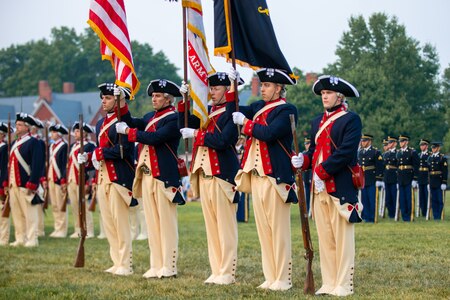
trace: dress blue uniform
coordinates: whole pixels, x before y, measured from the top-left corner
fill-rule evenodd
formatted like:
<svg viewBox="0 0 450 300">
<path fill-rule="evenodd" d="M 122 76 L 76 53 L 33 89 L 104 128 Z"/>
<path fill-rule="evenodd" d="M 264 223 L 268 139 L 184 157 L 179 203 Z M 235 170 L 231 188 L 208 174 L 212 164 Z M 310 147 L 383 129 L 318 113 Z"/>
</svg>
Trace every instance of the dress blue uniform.
<svg viewBox="0 0 450 300">
<path fill-rule="evenodd" d="M 415 200 L 419 202 L 419 206 L 423 217 L 425 217 L 427 213 L 427 208 L 429 193 L 429 172 L 428 159 L 431 153 L 427 150 L 418 153 L 419 159 L 419 166 L 417 178 L 418 183 L 419 187 L 419 195 L 417 196 L 420 198 Z M 419 143 L 420 146 L 424 145 L 428 145 L 430 143 L 428 140 L 422 139 Z"/>
<path fill-rule="evenodd" d="M 443 206 L 444 202 L 443 195 L 443 188 L 445 188 L 447 184 L 448 174 L 448 165 L 447 158 L 441 153 L 439 153 L 439 150 L 434 150 L 435 148 L 439 149 L 441 143 L 437 142 L 432 142 L 432 148 L 433 152 L 430 156 L 428 160 L 429 170 L 430 190 L 431 196 L 431 204 L 433 215 L 434 220 L 438 220 L 442 218 Z"/>
<path fill-rule="evenodd" d="M 377 199 L 375 199 L 376 195 L 376 187 L 375 185 L 376 181 L 382 180 L 383 173 L 383 160 L 380 151 L 376 148 L 371 145 L 366 148 L 361 148 L 358 153 L 358 160 L 364 171 L 365 181 L 365 185 L 361 192 L 362 199 L 362 203 L 364 208 L 362 212 L 362 219 L 368 222 L 374 222 L 375 220 L 376 208 L 377 210 L 376 203 Z M 363 141 L 373 140 L 373 136 L 368 134 L 364 134 L 361 138 L 362 142 Z"/>
<path fill-rule="evenodd" d="M 397 197 L 397 172 L 398 164 L 397 155 L 397 151 L 395 147 L 388 150 L 383 154 L 384 170 L 384 174 L 383 178 L 385 185 L 385 193 L 386 191 L 385 200 L 385 206 L 387 209 L 389 218 L 394 218 L 395 216 L 396 205 Z M 394 137 L 388 137 L 388 144 L 396 143 L 397 139 Z"/>
<path fill-rule="evenodd" d="M 413 216 L 413 210 L 412 185 L 411 185 L 413 180 L 417 180 L 417 176 L 419 163 L 419 159 L 416 151 L 412 148 L 406 146 L 398 150 L 397 153 L 398 169 L 397 174 L 399 193 L 399 203 L 402 217 L 403 221 L 411 221 Z M 399 143 L 405 141 L 409 141 L 409 137 L 405 135 L 399 136 Z"/>
</svg>

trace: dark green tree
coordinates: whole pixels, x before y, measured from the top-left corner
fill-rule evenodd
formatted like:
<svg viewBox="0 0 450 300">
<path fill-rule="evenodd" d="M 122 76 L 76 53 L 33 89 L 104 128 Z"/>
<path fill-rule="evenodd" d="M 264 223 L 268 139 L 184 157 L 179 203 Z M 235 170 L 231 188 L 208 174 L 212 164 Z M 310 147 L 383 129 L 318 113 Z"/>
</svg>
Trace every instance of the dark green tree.
<svg viewBox="0 0 450 300">
<path fill-rule="evenodd" d="M 450 151 L 450 96 L 450 63 L 449 65 L 444 71 L 442 83 L 443 102 L 443 106 L 445 109 L 445 118 L 443 122 L 444 123 L 443 127 L 444 131 L 446 126 L 447 130 L 443 140 L 444 143 L 443 152 L 449 153 Z"/>
</svg>

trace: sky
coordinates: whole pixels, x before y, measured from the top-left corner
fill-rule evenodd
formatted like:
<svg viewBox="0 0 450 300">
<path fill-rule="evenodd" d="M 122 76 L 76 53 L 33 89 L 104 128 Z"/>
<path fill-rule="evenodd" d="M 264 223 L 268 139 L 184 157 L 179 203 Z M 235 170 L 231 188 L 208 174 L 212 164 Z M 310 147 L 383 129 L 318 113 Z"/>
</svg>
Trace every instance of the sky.
<svg viewBox="0 0 450 300">
<path fill-rule="evenodd" d="M 417 40 L 422 47 L 427 42 L 435 47 L 440 58 L 441 72 L 450 65 L 450 4 L 450 0 L 341 0 L 337 1 L 325 0 L 266 0 L 279 45 L 290 66 L 300 68 L 304 73 L 313 72 L 320 73 L 324 67 L 336 60 L 335 52 L 336 47 L 344 32 L 349 30 L 348 21 L 350 17 L 362 15 L 367 21 L 369 16 L 376 12 L 383 12 L 390 16 L 396 16 L 399 23 L 405 26 L 407 35 Z M 1 5 L 0 16 L 0 28 L 3 28 L 0 37 L 0 49 L 16 44 L 23 44 L 31 40 L 50 39 L 51 28 L 65 26 L 75 29 L 79 34 L 88 26 L 87 22 L 90 0 L 16 0 L 12 1 L 0 0 Z M 181 3 L 162 0 L 125 0 L 128 28 L 131 40 L 136 40 L 141 43 L 147 43 L 152 46 L 155 52 L 163 51 L 171 62 L 179 68 L 179 76 L 183 74 L 183 64 Z M 204 24 L 211 61 L 216 71 L 228 71 L 230 67 L 223 58 L 213 56 L 214 43 L 213 28 L 213 0 L 203 0 Z M 238 67 L 239 72 L 247 83 L 253 74 L 251 69 Z"/>
</svg>

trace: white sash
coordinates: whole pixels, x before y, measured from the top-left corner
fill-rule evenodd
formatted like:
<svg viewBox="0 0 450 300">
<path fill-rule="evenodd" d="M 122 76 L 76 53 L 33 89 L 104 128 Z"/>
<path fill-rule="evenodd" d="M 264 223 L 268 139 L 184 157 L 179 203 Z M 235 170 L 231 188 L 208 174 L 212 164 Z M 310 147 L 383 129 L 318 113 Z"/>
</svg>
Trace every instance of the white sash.
<svg viewBox="0 0 450 300">
<path fill-rule="evenodd" d="M 75 156 L 75 152 L 80 149 L 80 145 L 79 143 L 75 145 L 74 145 L 71 150 L 70 155 L 70 156 L 72 159 L 72 164 L 77 171 L 79 168 L 77 161 L 77 157 Z"/>
<path fill-rule="evenodd" d="M 118 118 L 116 117 L 112 118 L 114 119 L 109 120 L 107 124 L 103 124 L 103 125 L 99 133 L 99 136 L 103 136 L 101 135 L 110 128 L 114 123 L 118 121 Z"/>
<path fill-rule="evenodd" d="M 60 142 L 56 147 L 55 149 L 51 149 L 50 153 L 51 159 L 50 158 L 52 166 L 57 176 L 57 179 L 60 179 L 61 177 L 61 172 L 57 164 L 55 156 L 56 154 L 59 150 L 64 144 L 64 142 Z"/>
<path fill-rule="evenodd" d="M 31 171 L 30 166 L 28 165 L 21 155 L 19 151 L 18 147 L 27 141 L 31 138 L 29 135 L 26 135 L 13 145 L 11 150 L 10 154 L 14 153 L 18 161 L 29 177 L 31 173 Z"/>
<path fill-rule="evenodd" d="M 341 111 L 332 116 L 325 122 L 321 125 L 318 131 L 315 136 L 315 142 L 317 145 L 317 140 L 320 135 L 330 123 L 334 121 L 344 115 L 347 114 L 347 111 Z"/>
<path fill-rule="evenodd" d="M 272 108 L 286 103 L 284 100 L 282 100 L 264 106 L 263 108 L 256 112 L 256 113 L 253 118 L 253 120 L 256 120 L 257 117 L 267 110 Z"/>
<path fill-rule="evenodd" d="M 166 117 L 171 114 L 175 113 L 175 111 L 169 111 L 160 116 L 151 120 L 147 125 L 145 128 L 145 131 L 149 130 L 147 129 L 149 128 L 158 121 Z"/>
<path fill-rule="evenodd" d="M 208 115 L 208 118 L 211 119 L 215 116 L 222 113 L 226 111 L 226 107 L 223 107 L 221 108 L 217 110 L 216 110 Z"/>
</svg>

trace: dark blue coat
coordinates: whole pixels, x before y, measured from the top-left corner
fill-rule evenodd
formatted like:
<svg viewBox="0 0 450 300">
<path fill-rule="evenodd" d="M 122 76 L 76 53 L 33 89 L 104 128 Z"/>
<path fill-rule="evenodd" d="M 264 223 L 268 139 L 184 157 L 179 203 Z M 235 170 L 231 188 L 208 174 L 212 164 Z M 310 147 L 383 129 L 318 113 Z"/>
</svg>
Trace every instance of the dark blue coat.
<svg viewBox="0 0 450 300">
<path fill-rule="evenodd" d="M 420 153 L 419 156 L 419 168 L 417 177 L 418 183 L 418 184 L 423 185 L 425 185 L 429 183 L 429 170 L 428 159 L 430 155 L 430 153 L 428 152 L 424 154 Z"/>
<path fill-rule="evenodd" d="M 377 180 L 382 180 L 383 174 L 383 160 L 382 156 L 380 152 L 377 148 L 370 146 L 369 150 L 360 149 L 358 153 L 358 158 L 359 164 L 363 167 L 364 171 L 365 179 L 365 186 L 369 186 L 374 185 Z"/>
<path fill-rule="evenodd" d="M 58 151 L 55 156 L 56 163 L 59 169 L 61 174 L 61 178 L 59 179 L 56 178 L 55 184 L 61 185 L 61 180 L 66 178 L 67 154 L 67 150 L 68 148 L 67 143 L 63 142 L 64 143 Z M 50 150 L 53 146 L 53 144 L 49 146 L 49 170 L 51 169 Z M 65 180 L 63 180 L 63 183 L 65 183 Z M 46 179 L 49 180 L 49 178 Z"/>
<path fill-rule="evenodd" d="M 205 134 L 204 142 L 204 146 L 216 150 L 219 163 L 220 173 L 215 176 L 235 185 L 234 178 L 239 168 L 239 164 L 235 147 L 238 137 L 238 133 L 237 126 L 233 123 L 231 114 L 235 111 L 236 106 L 235 102 L 228 102 L 226 105 L 226 111 L 221 114 L 216 120 L 217 127 L 214 128 L 214 132 Z M 188 127 L 196 129 L 200 128 L 200 120 L 195 116 L 189 113 L 188 118 Z M 179 128 L 184 128 L 184 112 L 178 113 L 179 119 Z M 212 106 L 208 106 L 208 112 L 210 112 Z"/>
<path fill-rule="evenodd" d="M 286 183 L 291 185 L 295 182 L 295 178 L 290 159 L 290 155 L 285 152 L 285 150 L 292 154 L 292 148 L 293 139 L 290 121 L 290 116 L 292 113 L 297 123 L 297 110 L 295 106 L 289 103 L 285 103 L 274 108 L 268 115 L 266 121 L 268 125 L 254 124 L 253 135 L 256 139 L 266 142 L 273 171 L 273 174 L 265 174 L 276 179 L 277 184 Z M 260 100 L 248 106 L 240 106 L 240 111 L 244 114 L 246 118 L 252 120 L 254 115 L 265 106 L 266 102 L 264 100 Z M 288 200 L 288 202 L 297 202 L 296 196 L 295 199 Z M 283 145 L 284 149 L 280 146 L 279 142 Z"/>
<path fill-rule="evenodd" d="M 389 150 L 390 151 L 386 151 L 383 155 L 384 171 L 384 182 L 387 184 L 396 184 L 397 182 L 397 172 L 398 162 L 397 158 L 396 151 L 393 152 Z"/>
<path fill-rule="evenodd" d="M 7 184 L 8 176 L 8 172 L 7 168 L 9 156 L 8 153 L 8 145 L 6 141 L 1 147 L 0 145 L 0 195 L 3 195 L 3 190 L 4 184 Z"/>
<path fill-rule="evenodd" d="M 352 178 L 352 174 L 348 167 L 357 165 L 357 153 L 361 135 L 362 125 L 360 117 L 355 112 L 350 112 L 335 120 L 331 130 L 331 137 L 336 147 L 331 143 L 331 155 L 321 165 L 327 173 L 333 176 L 336 188 L 335 192 L 329 193 L 333 196 L 339 198 L 341 204 L 348 203 L 354 204 L 358 202 L 357 191 L 353 184 Z M 313 155 L 316 148 L 315 137 L 319 129 L 323 114 L 319 114 L 312 122 L 311 128 L 311 144 L 307 154 L 310 164 L 312 164 Z M 307 167 L 311 168 L 311 165 Z"/>
<path fill-rule="evenodd" d="M 430 188 L 435 189 L 436 189 L 440 188 L 441 184 L 447 184 L 448 174 L 448 165 L 447 158 L 442 154 L 440 153 L 436 156 L 430 155 L 428 162 L 430 169 L 429 168 L 430 174 L 429 176 L 430 180 Z"/>
<path fill-rule="evenodd" d="M 102 147 L 103 155 L 105 161 L 110 161 L 113 163 L 117 176 L 117 180 L 112 180 L 110 181 L 120 185 L 122 185 L 131 191 L 135 173 L 133 156 L 134 150 L 134 143 L 128 141 L 128 136 L 122 133 L 121 138 L 123 149 L 123 160 L 120 156 L 119 137 L 114 124 L 108 128 L 108 135 L 110 142 L 107 147 Z M 100 148 L 99 137 L 99 133 L 105 118 L 101 118 L 96 125 L 96 134 L 97 144 Z M 131 116 L 129 112 L 128 112 L 121 116 L 121 121 L 130 124 Z"/>
<path fill-rule="evenodd" d="M 417 176 L 419 163 L 419 159 L 417 153 L 414 149 L 408 147 L 405 151 L 399 150 L 397 152 L 398 167 L 397 174 L 398 181 L 399 185 L 406 185 L 411 184 L 412 180 L 417 180 Z M 411 167 L 407 169 L 401 169 L 404 167 Z"/>
<path fill-rule="evenodd" d="M 181 134 L 178 128 L 178 118 L 177 113 L 169 115 L 160 120 L 156 124 L 156 132 L 149 132 L 145 131 L 145 128 L 156 112 L 152 112 L 148 113 L 142 118 L 132 118 L 130 125 L 131 128 L 137 128 L 136 141 L 143 144 L 154 146 L 158 160 L 160 176 L 156 178 L 163 182 L 164 182 L 166 188 L 171 186 L 173 187 L 177 187 L 181 186 L 181 182 L 180 175 L 178 171 L 178 162 L 176 157 Z M 160 111 L 161 114 L 172 106 L 170 106 Z M 173 151 L 171 152 L 168 147 Z"/>
<path fill-rule="evenodd" d="M 25 161 L 30 167 L 31 170 L 30 177 L 22 167 L 20 163 L 18 163 L 20 178 L 21 182 L 20 187 L 27 187 L 28 182 L 30 187 L 36 189 L 40 182 L 43 173 L 45 161 L 43 158 L 44 156 L 42 144 L 36 138 L 32 137 L 27 141 L 19 146 L 19 151 L 21 155 Z M 17 141 L 17 140 L 12 143 L 11 148 Z"/>
</svg>

